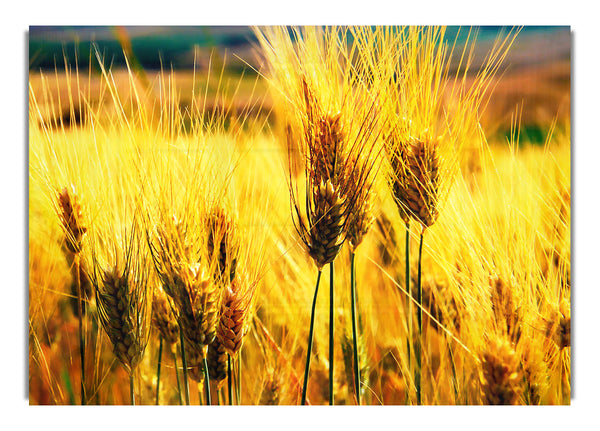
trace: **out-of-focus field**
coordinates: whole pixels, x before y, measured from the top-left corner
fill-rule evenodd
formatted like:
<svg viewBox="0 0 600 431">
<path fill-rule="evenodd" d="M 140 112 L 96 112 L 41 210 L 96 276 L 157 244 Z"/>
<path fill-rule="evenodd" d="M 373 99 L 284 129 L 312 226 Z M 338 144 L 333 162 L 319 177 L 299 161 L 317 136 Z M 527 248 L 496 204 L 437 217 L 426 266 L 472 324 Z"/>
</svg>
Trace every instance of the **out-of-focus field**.
<svg viewBox="0 0 600 431">
<path fill-rule="evenodd" d="M 571 65 L 569 60 L 562 59 L 543 64 L 526 65 L 513 70 L 509 67 L 502 76 L 497 77 L 494 83 L 493 98 L 486 110 L 482 120 L 483 129 L 488 131 L 490 141 L 502 143 L 510 136 L 511 122 L 516 112 L 520 113 L 522 132 L 525 140 L 537 144 L 543 143 L 551 124 L 556 121 L 560 125 L 570 118 L 570 82 Z M 242 76 L 225 71 L 223 77 L 220 70 L 201 71 L 183 70 L 168 74 L 178 89 L 179 109 L 185 111 L 191 104 L 192 94 L 206 99 L 206 111 L 235 116 L 246 110 L 252 115 L 267 117 L 273 109 L 267 83 L 260 77 L 253 75 Z M 70 120 L 69 92 L 75 95 L 77 86 L 85 94 L 90 94 L 91 104 L 98 104 L 103 96 L 106 100 L 109 95 L 100 91 L 101 75 L 81 76 L 79 82 L 68 78 L 64 72 L 47 72 L 43 74 L 31 71 L 29 80 L 30 86 L 36 94 L 42 94 L 42 87 L 48 92 L 53 103 L 40 100 L 42 115 L 48 120 L 57 119 Z M 129 73 L 125 70 L 112 70 L 115 86 L 121 99 L 129 100 L 133 97 Z M 155 105 L 156 110 L 160 110 L 160 79 L 161 71 L 146 71 L 145 75 L 149 83 L 148 97 Z M 81 106 L 74 100 L 76 108 Z M 64 103 L 59 107 L 58 100 Z M 138 82 L 141 88 L 145 87 Z"/>
<path fill-rule="evenodd" d="M 29 159 L 29 404 L 79 404 L 81 377 L 75 283 L 78 278 L 65 251 L 65 234 L 61 226 L 57 196 L 66 187 L 77 194 L 87 229 L 82 245 L 82 266 L 91 270 L 96 259 L 110 263 L 112 248 L 119 249 L 139 218 L 142 232 L 153 232 L 168 212 L 173 216 L 195 213 L 188 222 L 201 224 L 212 208 L 222 206 L 233 214 L 241 246 L 236 269 L 255 281 L 256 292 L 245 327 L 243 346 L 233 362 L 235 404 L 298 404 L 302 387 L 311 304 L 317 271 L 298 238 L 291 219 L 287 151 L 280 107 L 263 76 L 210 69 L 206 61 L 196 70 L 131 70 L 30 72 Z M 460 167 L 435 225 L 428 229 L 422 252 L 424 320 L 422 382 L 423 404 L 483 404 L 490 403 L 488 365 L 496 360 L 496 385 L 514 392 L 516 404 L 570 404 L 570 60 L 561 56 L 536 62 L 533 53 L 547 45 L 531 38 L 514 47 L 492 84 L 493 92 L 481 119 L 481 136 L 464 146 Z M 407 361 L 408 313 L 404 283 L 405 229 L 383 177 L 373 185 L 375 221 L 356 254 L 360 357 L 363 404 L 415 404 L 413 365 Z M 83 323 L 86 336 L 86 391 L 89 404 L 129 404 L 129 376 L 113 353 L 111 342 L 97 321 L 97 297 L 91 294 Z M 345 245 L 336 260 L 335 404 L 353 404 L 349 250 Z M 323 287 L 316 304 L 316 323 L 307 399 L 312 405 L 328 403 L 328 289 Z M 155 404 L 160 333 L 151 325 L 147 347 L 135 375 L 136 402 Z M 181 353 L 177 344 L 162 345 L 159 404 L 181 404 Z M 189 378 L 191 405 L 206 402 L 202 383 Z M 134 257 L 152 269 L 149 284 L 153 288 L 161 284 L 147 250 Z M 228 403 L 226 378 L 211 388 L 214 402 Z M 416 264 L 419 230 L 412 224 L 410 262 Z M 323 271 L 322 287 L 329 285 L 329 271 Z"/>
<path fill-rule="evenodd" d="M 155 109 L 159 109 L 160 87 L 160 74 L 173 76 L 173 82 L 178 88 L 179 108 L 184 110 L 189 106 L 193 94 L 207 101 L 209 111 L 220 106 L 233 105 L 232 114 L 239 114 L 245 107 L 252 106 L 255 114 L 268 114 L 272 109 L 272 102 L 266 81 L 255 74 L 264 62 L 256 42 L 248 40 L 248 30 L 223 27 L 218 30 L 208 28 L 200 32 L 201 38 L 221 44 L 184 51 L 186 44 L 192 44 L 194 32 L 167 28 L 156 28 L 154 39 L 151 27 L 135 27 L 128 30 L 134 46 L 138 44 L 145 54 L 143 62 L 154 65 L 153 61 L 157 60 L 164 49 L 159 43 L 171 44 L 173 67 L 166 58 L 160 66 L 135 71 L 140 87 L 147 91 Z M 504 142 L 502 138 L 510 136 L 511 120 L 517 110 L 521 113 L 521 132 L 526 140 L 536 143 L 544 143 L 549 125 L 556 120 L 559 125 L 570 119 L 570 90 L 571 86 L 570 35 L 566 27 L 542 30 L 531 27 L 522 31 L 509 51 L 501 72 L 492 83 L 494 98 L 485 111 L 482 121 L 488 140 Z M 79 80 L 68 79 L 64 71 L 64 61 L 61 54 L 70 32 L 66 30 L 46 34 L 42 30 L 36 30 L 32 54 L 29 83 L 38 95 L 42 93 L 42 72 L 47 81 L 45 87 L 54 101 L 62 100 L 64 106 L 47 106 L 46 101 L 39 100 L 40 107 L 48 118 L 68 115 L 69 92 L 76 95 L 76 87 L 90 96 L 90 103 L 97 104 L 104 95 L 100 90 L 101 69 L 94 65 L 91 72 L 82 66 Z M 130 100 L 132 88 L 127 70 L 120 62 L 112 70 L 112 76 L 121 99 Z M 492 30 L 487 30 L 475 48 L 473 69 L 480 65 L 493 45 Z M 104 39 L 104 45 L 111 46 L 111 52 L 119 52 L 119 43 Z M 79 36 L 84 39 L 78 43 L 78 51 L 91 50 L 84 42 L 86 36 Z M 84 51 L 79 53 L 79 64 L 87 64 L 89 60 Z M 45 59 L 43 72 L 37 68 L 40 58 Z M 73 68 L 75 51 L 67 51 Z M 47 65 L 57 64 L 58 74 Z M 224 100 L 214 101 L 218 91 Z M 113 62 L 115 58 L 108 56 L 104 61 Z M 469 29 L 461 29 L 464 38 Z M 101 56 L 108 55 L 99 47 Z M 474 71 L 466 79 L 473 80 Z M 185 68 L 178 68 L 177 63 L 184 64 Z M 62 51 L 58 43 L 63 40 Z"/>
</svg>

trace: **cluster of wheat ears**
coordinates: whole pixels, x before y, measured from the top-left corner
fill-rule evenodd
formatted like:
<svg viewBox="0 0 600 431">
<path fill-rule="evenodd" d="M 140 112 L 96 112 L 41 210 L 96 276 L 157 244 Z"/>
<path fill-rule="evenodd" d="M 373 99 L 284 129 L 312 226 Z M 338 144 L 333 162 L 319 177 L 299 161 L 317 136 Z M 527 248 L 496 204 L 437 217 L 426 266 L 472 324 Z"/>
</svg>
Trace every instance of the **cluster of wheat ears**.
<svg viewBox="0 0 600 431">
<path fill-rule="evenodd" d="M 254 29 L 264 66 L 247 93 L 266 81 L 273 108 L 266 119 L 252 114 L 262 102 L 255 96 L 239 110 L 244 79 L 230 86 L 223 72 L 201 86 L 194 70 L 188 103 L 182 103 L 176 73 L 158 73 L 155 79 L 132 66 L 126 71 L 112 71 L 97 52 L 98 78 L 65 61 L 65 73 L 30 83 L 29 402 L 49 404 L 562 404 L 570 400 L 570 165 L 568 121 L 550 132 L 545 146 L 520 148 L 516 131 L 508 143 L 488 145 L 481 122 L 499 71 L 518 30 L 503 34 L 473 72 L 475 37 L 467 30 L 462 45 L 449 43 L 443 27 L 267 28 Z M 329 294 L 318 296 L 322 274 L 328 265 Z M 67 87 L 66 96 L 52 92 L 53 85 Z M 58 119 L 56 112 L 71 113 Z"/>
</svg>

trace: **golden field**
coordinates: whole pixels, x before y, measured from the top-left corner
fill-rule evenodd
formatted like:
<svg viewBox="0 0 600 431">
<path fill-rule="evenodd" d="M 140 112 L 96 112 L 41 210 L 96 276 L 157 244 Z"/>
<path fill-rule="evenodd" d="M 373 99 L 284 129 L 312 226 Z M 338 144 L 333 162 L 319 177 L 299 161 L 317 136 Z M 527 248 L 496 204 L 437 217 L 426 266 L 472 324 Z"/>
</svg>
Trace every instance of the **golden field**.
<svg viewBox="0 0 600 431">
<path fill-rule="evenodd" d="M 200 404 L 343 404 L 348 405 L 569 404 L 571 395 L 570 293 L 571 277 L 569 64 L 562 62 L 536 70 L 536 94 L 530 94 L 529 70 L 500 74 L 517 32 L 501 37 L 480 66 L 468 63 L 473 37 L 464 49 L 441 43 L 444 28 L 378 29 L 297 29 L 296 39 L 277 29 L 257 29 L 265 64 L 258 77 L 236 77 L 220 71 L 150 72 L 102 68 L 100 74 L 79 70 L 29 76 L 29 404 Z M 523 122 L 544 131 L 543 143 L 535 145 L 519 134 Z M 170 322 L 171 336 L 160 330 L 160 309 Z M 449 58 L 464 58 L 457 72 L 451 71 Z M 360 372 L 360 390 L 355 390 L 356 363 Z M 419 163 L 418 147 L 430 157 Z M 365 236 L 355 239 L 357 225 Z M 354 313 L 351 286 L 355 286 Z"/>
</svg>

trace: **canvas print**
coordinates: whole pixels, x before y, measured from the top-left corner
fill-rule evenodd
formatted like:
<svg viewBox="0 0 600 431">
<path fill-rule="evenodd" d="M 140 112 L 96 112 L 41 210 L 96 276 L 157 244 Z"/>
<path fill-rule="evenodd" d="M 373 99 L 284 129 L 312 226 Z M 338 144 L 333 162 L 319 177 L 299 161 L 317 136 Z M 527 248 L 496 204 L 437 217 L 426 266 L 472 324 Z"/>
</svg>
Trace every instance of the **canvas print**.
<svg viewBox="0 0 600 431">
<path fill-rule="evenodd" d="M 447 27 L 442 26 L 60 27 L 29 27 L 29 292 L 28 297 L 29 403 L 33 405 L 570 405 L 571 393 L 571 142 L 570 137 L 571 29 L 563 26 Z"/>
</svg>

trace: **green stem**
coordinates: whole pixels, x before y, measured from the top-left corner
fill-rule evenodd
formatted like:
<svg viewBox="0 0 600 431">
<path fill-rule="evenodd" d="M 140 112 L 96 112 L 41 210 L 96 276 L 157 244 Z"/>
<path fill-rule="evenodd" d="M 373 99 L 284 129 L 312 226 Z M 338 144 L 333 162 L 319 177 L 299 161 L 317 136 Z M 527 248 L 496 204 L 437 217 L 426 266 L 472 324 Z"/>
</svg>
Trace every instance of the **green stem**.
<svg viewBox="0 0 600 431">
<path fill-rule="evenodd" d="M 316 284 L 314 296 L 312 304 L 310 325 L 309 330 L 309 336 L 307 346 L 307 354 L 305 367 L 303 388 L 302 392 L 301 405 L 306 405 L 306 396 L 310 364 L 313 338 L 314 322 L 316 303 L 318 291 L 322 271 L 323 270 L 319 269 Z"/>
<path fill-rule="evenodd" d="M 134 385 L 134 380 L 133 371 L 131 371 L 129 376 L 130 378 L 130 395 L 131 405 L 135 405 Z"/>
<path fill-rule="evenodd" d="M 415 381 L 417 393 L 417 404 L 420 405 L 422 401 L 421 387 L 422 347 L 422 294 L 421 271 L 422 252 L 423 240 L 423 231 L 421 231 L 420 238 L 418 260 L 417 285 L 417 297 L 416 299 L 418 307 L 417 318 L 419 338 L 416 344 L 417 348 L 416 356 L 417 366 Z"/>
<path fill-rule="evenodd" d="M 179 329 L 180 337 L 180 347 L 182 359 L 183 374 L 185 399 L 186 405 L 190 405 L 189 387 L 187 375 L 187 364 L 185 350 L 185 346 L 183 332 L 181 322 L 179 324 L 180 331 Z"/>
<path fill-rule="evenodd" d="M 179 404 L 183 406 L 182 394 L 178 369 L 176 351 L 173 352 L 174 365 L 176 377 L 178 392 L 179 400 Z"/>
<path fill-rule="evenodd" d="M 78 299 L 77 298 L 78 310 L 78 329 L 80 353 L 81 369 L 81 404 L 83 405 L 87 404 L 85 390 L 85 341 L 83 327 L 83 313 L 85 305 L 82 293 L 80 275 L 80 267 L 79 256 L 78 253 L 75 257 L 74 261 L 76 277 L 76 283 Z"/>
<path fill-rule="evenodd" d="M 355 258 L 355 253 L 351 251 L 351 300 L 352 322 L 353 341 L 354 357 L 354 379 L 356 398 L 357 405 L 361 405 L 360 394 L 360 370 L 358 352 L 358 346 L 356 308 L 356 301 Z"/>
<path fill-rule="evenodd" d="M 413 335 L 413 313 L 412 294 L 410 284 L 410 220 L 405 222 L 406 229 L 405 242 L 405 287 L 407 294 L 407 310 L 408 316 L 407 320 L 408 324 L 407 351 L 407 357 L 408 369 L 411 370 L 411 358 Z"/>
<path fill-rule="evenodd" d="M 232 371 L 232 359 L 230 355 L 228 354 L 227 374 L 228 386 L 228 397 L 229 405 L 233 405 L 233 392 Z"/>
<path fill-rule="evenodd" d="M 330 264 L 330 298 L 329 333 L 329 404 L 332 405 L 334 404 L 334 396 L 333 392 L 334 378 L 334 265 L 332 261 Z"/>
<path fill-rule="evenodd" d="M 459 396 L 458 387 L 458 381 L 456 371 L 456 365 L 453 352 L 452 351 L 452 347 L 451 342 L 453 342 L 446 337 L 444 337 L 447 341 L 448 345 L 449 355 L 451 363 L 451 367 L 453 379 L 453 386 L 456 403 L 458 403 Z"/>
<path fill-rule="evenodd" d="M 236 363 L 237 361 L 237 368 L 236 389 L 237 403 L 238 405 L 242 405 L 242 357 L 243 345 L 238 352 Z"/>
<path fill-rule="evenodd" d="M 160 387 L 161 365 L 162 356 L 163 342 L 163 338 L 159 336 L 159 347 L 158 356 L 157 375 L 156 396 L 156 405 L 159 405 L 159 391 Z"/>
<path fill-rule="evenodd" d="M 99 352 L 99 349 L 95 348 L 98 346 L 98 342 L 100 335 L 100 330 L 97 319 L 94 314 L 90 314 L 90 320 L 92 325 L 91 334 L 91 343 L 93 352 Z M 93 384 L 93 391 L 96 405 L 100 405 L 100 393 L 99 389 L 100 383 L 100 374 L 95 372 L 95 376 Z"/>
<path fill-rule="evenodd" d="M 210 384 L 207 360 L 205 353 L 203 360 L 204 376 L 205 386 L 206 400 L 206 404 L 210 406 L 211 404 Z"/>
</svg>

